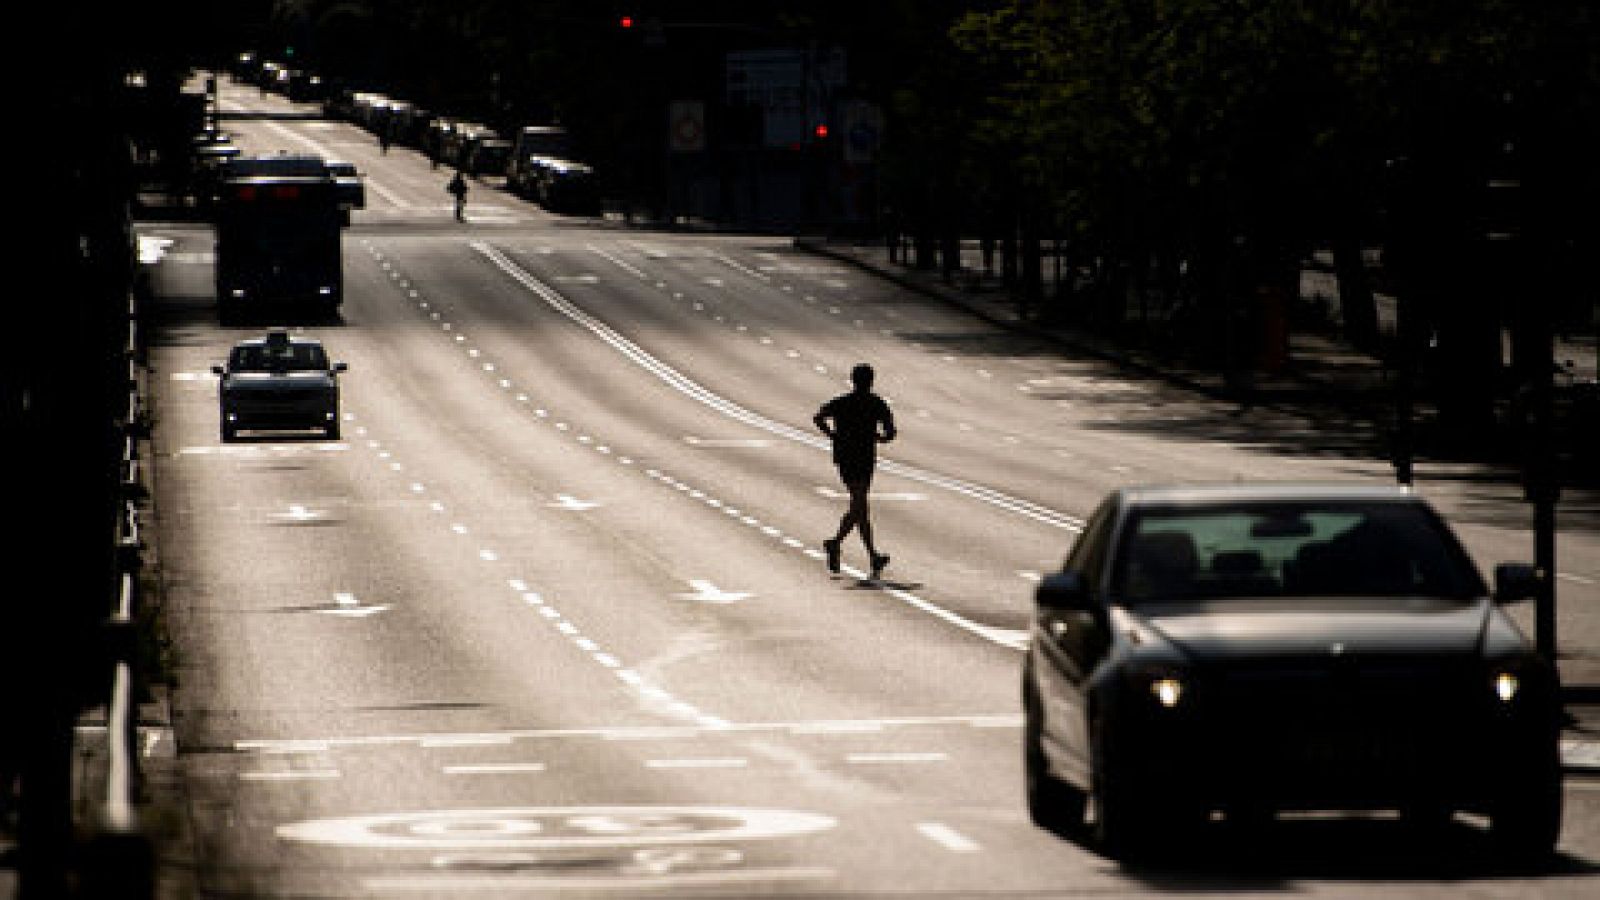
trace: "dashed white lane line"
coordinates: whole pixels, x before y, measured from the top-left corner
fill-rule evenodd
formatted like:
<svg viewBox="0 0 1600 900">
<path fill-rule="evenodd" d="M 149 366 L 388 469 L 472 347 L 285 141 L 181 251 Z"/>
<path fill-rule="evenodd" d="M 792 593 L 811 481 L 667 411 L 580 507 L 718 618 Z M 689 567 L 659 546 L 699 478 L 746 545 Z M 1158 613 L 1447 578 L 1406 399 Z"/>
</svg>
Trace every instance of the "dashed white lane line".
<svg viewBox="0 0 1600 900">
<path fill-rule="evenodd" d="M 547 770 L 546 764 L 538 762 L 511 762 L 507 763 L 458 764 L 441 766 L 441 771 L 448 775 L 492 775 L 542 773 Z"/>
<path fill-rule="evenodd" d="M 916 830 L 924 836 L 952 852 L 959 853 L 973 853 L 981 849 L 978 844 L 947 825 L 939 822 L 923 822 L 916 825 Z"/>
</svg>

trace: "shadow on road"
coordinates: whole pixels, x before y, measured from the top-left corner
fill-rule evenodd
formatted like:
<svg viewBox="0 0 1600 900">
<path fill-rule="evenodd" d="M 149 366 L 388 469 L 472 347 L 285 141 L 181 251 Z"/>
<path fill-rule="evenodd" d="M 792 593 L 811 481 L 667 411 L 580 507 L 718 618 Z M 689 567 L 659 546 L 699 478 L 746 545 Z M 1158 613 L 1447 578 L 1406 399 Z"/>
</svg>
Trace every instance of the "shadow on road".
<svg viewBox="0 0 1600 900">
<path fill-rule="evenodd" d="M 1600 875 L 1600 862 L 1559 854 L 1540 864 L 1520 864 L 1498 855 L 1485 830 L 1461 819 L 1435 829 L 1426 829 L 1392 818 L 1289 818 L 1252 828 L 1230 827 L 1223 823 L 1212 823 L 1194 840 L 1163 859 L 1123 866 L 1124 873 L 1156 891 L 1233 893 L 1299 890 L 1299 881 L 1369 882 L 1378 881 L 1418 882 L 1568 879 Z"/>
</svg>

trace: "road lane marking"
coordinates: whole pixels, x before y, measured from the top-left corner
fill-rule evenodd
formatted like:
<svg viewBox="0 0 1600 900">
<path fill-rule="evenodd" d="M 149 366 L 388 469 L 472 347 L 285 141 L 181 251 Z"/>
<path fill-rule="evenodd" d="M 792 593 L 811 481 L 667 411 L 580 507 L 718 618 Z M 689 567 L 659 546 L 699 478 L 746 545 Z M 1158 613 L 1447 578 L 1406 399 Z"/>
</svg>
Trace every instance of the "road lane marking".
<svg viewBox="0 0 1600 900">
<path fill-rule="evenodd" d="M 748 599 L 755 595 L 749 592 L 729 591 L 724 591 L 708 580 L 692 579 L 688 583 L 693 589 L 693 593 L 681 593 L 677 596 L 697 602 L 711 604 L 729 604 Z"/>
<path fill-rule="evenodd" d="M 556 494 L 556 501 L 545 506 L 570 511 L 585 511 L 597 508 L 600 504 L 593 502 L 581 500 L 569 494 Z"/>
<path fill-rule="evenodd" d="M 763 448 L 771 446 L 771 441 L 767 439 L 753 438 L 702 438 L 687 434 L 682 440 L 692 446 L 712 448 Z"/>
<path fill-rule="evenodd" d="M 761 416 L 706 388 L 660 360 L 618 331 L 574 304 L 563 295 L 521 267 L 496 247 L 481 241 L 473 241 L 471 246 L 511 278 L 530 290 L 552 307 L 676 390 L 726 416 L 780 437 L 831 452 L 831 443 L 822 436 Z M 1081 519 L 986 486 L 885 459 L 879 462 L 880 470 L 950 490 L 1052 526 L 1075 532 L 1080 531 L 1083 523 Z"/>
<path fill-rule="evenodd" d="M 801 724 L 791 729 L 791 733 L 798 735 L 821 734 L 846 734 L 879 733 L 884 730 L 883 724 L 877 721 L 843 720 L 839 721 L 823 721 Z"/>
<path fill-rule="evenodd" d="M 335 606 L 331 608 L 320 608 L 312 610 L 313 612 L 350 618 L 365 618 L 385 611 L 391 608 L 389 604 L 362 605 L 355 594 L 347 592 L 336 592 L 334 596 Z"/>
<path fill-rule="evenodd" d="M 281 839 L 317 844 L 403 850 L 442 848 L 455 850 L 608 848 L 731 842 L 801 836 L 831 829 L 838 823 L 830 816 L 800 811 L 730 807 L 641 805 L 625 806 L 515 807 L 413 811 L 309 820 L 278 825 L 275 832 Z"/>
<path fill-rule="evenodd" d="M 587 875 L 424 874 L 408 876 L 372 876 L 362 880 L 364 890 L 379 893 L 410 891 L 449 896 L 470 892 L 513 893 L 551 896 L 574 891 L 669 891 L 680 888 L 703 889 L 739 884 L 766 885 L 777 881 L 826 880 L 837 877 L 836 870 L 820 867 L 787 867 L 783 868 L 749 868 L 720 871 L 690 871 L 643 874 Z"/>
<path fill-rule="evenodd" d="M 1572 740 L 1561 740 L 1560 747 L 1563 765 L 1570 769 L 1600 770 L 1600 741 Z"/>
<path fill-rule="evenodd" d="M 937 822 L 923 822 L 916 825 L 916 830 L 924 836 L 952 852 L 963 853 L 970 853 L 977 852 L 980 848 L 978 844 L 947 825 Z"/>
<path fill-rule="evenodd" d="M 272 518 L 282 521 L 296 523 L 307 523 L 321 520 L 326 518 L 326 513 L 310 509 L 306 506 L 301 504 L 290 504 L 285 512 L 271 514 Z"/>
<path fill-rule="evenodd" d="M 425 736 L 419 742 L 419 747 L 434 749 L 439 748 L 473 746 L 504 746 L 512 744 L 514 738 L 508 734 L 490 733 L 478 733 L 476 734 L 448 734 Z"/>
<path fill-rule="evenodd" d="M 537 762 L 515 762 L 513 763 L 494 763 L 445 765 L 440 768 L 444 775 L 479 775 L 536 773 L 546 771 L 546 764 Z"/>
</svg>

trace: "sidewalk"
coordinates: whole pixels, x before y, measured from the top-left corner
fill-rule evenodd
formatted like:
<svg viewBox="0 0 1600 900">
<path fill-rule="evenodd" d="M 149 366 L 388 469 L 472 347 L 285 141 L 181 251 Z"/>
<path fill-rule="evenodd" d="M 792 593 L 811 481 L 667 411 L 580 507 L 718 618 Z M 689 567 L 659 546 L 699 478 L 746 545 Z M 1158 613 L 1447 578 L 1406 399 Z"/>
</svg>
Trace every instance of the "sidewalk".
<svg viewBox="0 0 1600 900">
<path fill-rule="evenodd" d="M 1221 372 L 1117 343 L 1101 335 L 1066 326 L 1044 326 L 1021 317 L 1016 301 L 1006 294 L 998 279 L 966 267 L 948 283 L 937 271 L 920 271 L 892 261 L 884 244 L 841 242 L 798 236 L 796 245 L 799 249 L 847 262 L 911 289 L 958 306 L 995 325 L 1029 335 L 1053 340 L 1075 351 L 1091 355 L 1147 376 L 1162 379 L 1220 400 L 1260 406 L 1301 408 L 1310 405 L 1341 412 L 1361 411 L 1370 416 L 1381 413 L 1390 404 L 1390 375 L 1377 360 L 1317 334 L 1291 333 L 1287 365 L 1278 373 L 1253 372 L 1247 392 L 1229 383 Z"/>
<path fill-rule="evenodd" d="M 1200 392 L 1221 401 L 1307 413 L 1315 417 L 1330 416 L 1360 419 L 1385 427 L 1393 408 L 1392 384 L 1381 362 L 1325 336 L 1291 333 L 1288 364 L 1279 373 L 1255 373 L 1246 393 L 1228 384 L 1221 373 L 1161 357 L 1150 351 L 1123 347 L 1104 337 L 1065 326 L 1043 326 L 1025 319 L 997 281 L 965 268 L 948 283 L 938 271 L 920 271 L 890 260 L 885 244 L 839 242 L 813 237 L 796 237 L 797 249 L 848 263 L 912 290 L 957 306 L 994 325 L 1035 338 L 1058 342 L 1065 350 L 1094 356 L 1135 373 Z M 1569 771 L 1600 774 L 1600 610 L 1570 608 L 1574 592 L 1563 587 L 1567 598 L 1561 621 L 1563 652 L 1558 662 L 1566 695 L 1569 719 L 1565 745 Z M 1575 506 L 1600 510 L 1600 491 L 1573 488 L 1564 494 Z M 1485 460 L 1485 465 L 1512 483 L 1519 477 L 1514 470 Z"/>
</svg>

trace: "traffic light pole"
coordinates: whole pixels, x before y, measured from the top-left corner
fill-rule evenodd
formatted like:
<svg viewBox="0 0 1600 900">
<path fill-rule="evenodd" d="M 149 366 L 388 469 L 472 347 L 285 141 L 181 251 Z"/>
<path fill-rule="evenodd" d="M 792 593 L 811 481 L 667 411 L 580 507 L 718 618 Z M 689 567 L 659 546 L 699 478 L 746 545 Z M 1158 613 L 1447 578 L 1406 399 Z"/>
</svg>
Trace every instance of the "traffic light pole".
<svg viewBox="0 0 1600 900">
<path fill-rule="evenodd" d="M 1544 277 L 1547 270 L 1541 249 L 1547 246 L 1544 222 L 1529 214 L 1530 205 L 1522 175 L 1539 169 L 1526 166 L 1525 99 L 1508 89 L 1501 96 L 1499 132 L 1503 137 L 1491 162 L 1485 186 L 1488 214 L 1485 235 L 1511 308 L 1519 311 L 1515 326 L 1520 333 L 1514 364 L 1521 380 L 1518 427 L 1522 443 L 1525 499 L 1533 505 L 1534 560 L 1538 578 L 1535 600 L 1535 642 L 1538 653 L 1554 665 L 1557 655 L 1556 576 L 1556 506 L 1561 488 L 1554 424 L 1554 284 Z"/>
</svg>

